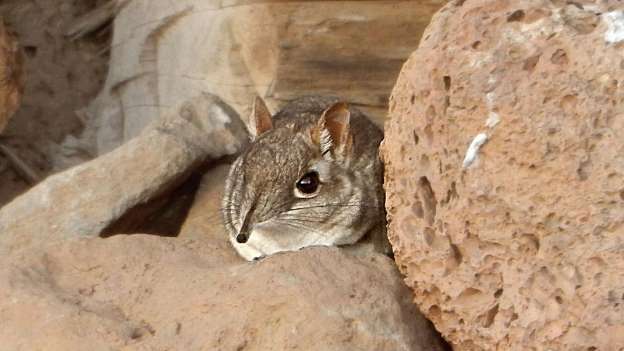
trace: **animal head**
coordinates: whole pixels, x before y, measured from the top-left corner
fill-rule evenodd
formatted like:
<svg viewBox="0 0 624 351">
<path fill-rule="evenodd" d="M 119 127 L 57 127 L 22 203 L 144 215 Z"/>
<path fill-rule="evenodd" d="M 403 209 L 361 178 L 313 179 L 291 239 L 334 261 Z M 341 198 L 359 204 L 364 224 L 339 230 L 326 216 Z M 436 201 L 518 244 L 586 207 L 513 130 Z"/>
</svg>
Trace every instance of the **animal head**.
<svg viewBox="0 0 624 351">
<path fill-rule="evenodd" d="M 330 105 L 323 110 L 315 109 L 301 112 L 294 116 L 282 116 L 274 119 L 261 98 L 256 98 L 250 118 L 249 128 L 252 142 L 233 164 L 228 177 L 223 202 L 223 214 L 230 241 L 243 257 L 250 260 L 282 251 L 290 251 L 309 246 L 322 245 L 339 245 L 355 243 L 374 224 L 378 209 L 374 201 L 366 201 L 372 195 L 366 187 L 368 174 L 352 167 L 354 161 L 353 136 L 351 129 L 351 113 L 345 103 L 339 102 Z M 373 206 L 363 206 L 364 201 Z"/>
</svg>

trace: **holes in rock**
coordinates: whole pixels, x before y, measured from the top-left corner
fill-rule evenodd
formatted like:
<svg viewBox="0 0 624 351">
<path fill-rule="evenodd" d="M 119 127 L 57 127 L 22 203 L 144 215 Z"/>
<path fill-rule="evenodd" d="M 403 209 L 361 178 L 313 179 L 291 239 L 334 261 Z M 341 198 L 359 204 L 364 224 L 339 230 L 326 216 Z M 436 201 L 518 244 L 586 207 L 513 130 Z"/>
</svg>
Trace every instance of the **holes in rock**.
<svg viewBox="0 0 624 351">
<path fill-rule="evenodd" d="M 434 230 L 429 227 L 428 227 L 424 229 L 423 234 L 423 238 L 425 242 L 428 246 L 432 246 L 434 240 L 435 234 Z"/>
<path fill-rule="evenodd" d="M 494 321 L 499 309 L 499 305 L 497 304 L 486 313 L 483 323 L 483 327 L 488 328 L 492 325 Z"/>
<path fill-rule="evenodd" d="M 420 163 L 421 169 L 426 170 L 424 169 L 428 169 L 430 165 L 430 161 L 427 155 L 423 154 L 422 156 L 421 154 Z"/>
<path fill-rule="evenodd" d="M 539 61 L 542 54 L 538 54 L 533 56 L 526 59 L 523 65 L 523 70 L 530 72 L 533 72 Z"/>
<path fill-rule="evenodd" d="M 441 311 L 440 307 L 436 305 L 432 305 L 429 309 L 428 311 L 428 315 L 429 319 L 435 321 L 439 321 L 441 317 Z"/>
<path fill-rule="evenodd" d="M 415 145 L 418 145 L 419 143 L 419 137 L 415 130 L 413 132 L 413 137 Z"/>
<path fill-rule="evenodd" d="M 458 247 L 454 244 L 450 244 L 450 247 L 452 254 L 453 259 L 456 266 L 461 264 L 463 260 L 463 256 Z"/>
<path fill-rule="evenodd" d="M 472 43 L 471 47 L 476 50 L 478 50 L 481 45 L 481 41 L 476 41 Z"/>
<path fill-rule="evenodd" d="M 432 105 L 431 105 L 427 108 L 426 112 L 426 116 L 430 122 L 432 120 L 437 116 L 437 113 L 434 106 Z"/>
<path fill-rule="evenodd" d="M 130 337 L 134 340 L 139 339 L 145 334 L 145 330 L 141 328 L 135 328 L 131 333 Z"/>
<path fill-rule="evenodd" d="M 456 189 L 456 182 L 452 182 L 450 187 L 448 191 L 447 190 L 447 195 L 445 199 L 441 202 L 444 204 L 446 204 L 450 203 L 450 201 L 459 197 L 459 196 Z"/>
<path fill-rule="evenodd" d="M 501 295 L 502 297 L 503 289 L 499 289 L 494 293 L 494 297 L 497 298 L 499 298 Z"/>
<path fill-rule="evenodd" d="M 431 145 L 433 141 L 433 133 L 431 127 L 432 126 L 428 124 L 425 128 L 424 131 L 425 136 L 428 144 Z"/>
<path fill-rule="evenodd" d="M 425 220 L 430 227 L 435 221 L 436 212 L 437 208 L 437 201 L 435 195 L 433 191 L 430 183 L 426 177 L 421 177 L 418 182 L 419 195 L 421 200 L 423 204 Z"/>
<path fill-rule="evenodd" d="M 591 346 L 592 347 L 588 347 L 587 350 L 588 351 L 597 351 L 598 349 L 597 347 Z"/>
<path fill-rule="evenodd" d="M 450 90 L 451 84 L 451 77 L 449 76 L 445 76 L 443 77 L 444 87 L 447 92 Z"/>
<path fill-rule="evenodd" d="M 591 172 L 590 172 L 592 164 L 591 159 L 587 158 L 587 159 L 581 162 L 580 163 L 577 169 L 577 175 L 579 179 L 579 180 L 584 181 L 588 179 L 590 175 Z"/>
<path fill-rule="evenodd" d="M 422 202 L 420 200 L 416 200 L 412 206 L 412 212 L 419 218 L 424 218 L 424 211 L 422 206 Z"/>
<path fill-rule="evenodd" d="M 525 16 L 525 12 L 522 10 L 516 10 L 507 17 L 507 22 L 514 22 L 521 21 L 523 20 Z"/>
<path fill-rule="evenodd" d="M 555 296 L 555 299 L 558 304 L 562 304 L 563 302 L 563 300 L 561 296 Z"/>
<path fill-rule="evenodd" d="M 32 46 L 28 45 L 30 46 L 24 46 L 24 52 L 28 58 L 33 58 L 37 55 L 38 51 L 38 49 L 36 46 Z"/>
<path fill-rule="evenodd" d="M 414 104 L 416 99 L 416 95 L 414 94 L 412 94 L 410 98 L 410 102 L 413 106 Z"/>
<path fill-rule="evenodd" d="M 566 95 L 561 99 L 560 103 L 560 107 L 567 113 L 571 113 L 570 114 L 575 112 L 577 104 L 577 99 L 576 95 L 574 95 L 568 94 L 570 95 Z"/>
<path fill-rule="evenodd" d="M 520 245 L 519 250 L 526 256 L 531 255 L 535 255 L 539 251 L 540 245 L 539 239 L 535 235 L 531 234 L 523 234 L 518 240 Z"/>
<path fill-rule="evenodd" d="M 156 332 L 151 325 L 147 324 L 142 325 L 144 326 L 134 328 L 131 332 L 130 334 L 130 338 L 134 340 L 137 340 L 142 338 L 145 336 L 150 335 L 154 336 Z"/>
<path fill-rule="evenodd" d="M 551 55 L 551 59 L 550 59 L 553 64 L 560 65 L 566 65 L 570 62 L 569 61 L 566 51 L 562 49 L 558 49 Z"/>
</svg>

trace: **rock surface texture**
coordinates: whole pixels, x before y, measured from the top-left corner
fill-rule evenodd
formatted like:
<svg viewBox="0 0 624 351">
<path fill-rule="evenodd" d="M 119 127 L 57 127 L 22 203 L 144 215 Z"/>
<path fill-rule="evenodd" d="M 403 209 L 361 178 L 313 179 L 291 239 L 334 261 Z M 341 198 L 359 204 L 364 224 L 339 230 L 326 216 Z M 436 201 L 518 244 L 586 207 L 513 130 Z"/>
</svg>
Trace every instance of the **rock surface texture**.
<svg viewBox="0 0 624 351">
<path fill-rule="evenodd" d="M 137 137 L 108 154 L 47 179 L 0 210 L 0 349 L 5 350 L 276 350 L 368 350 L 443 351 L 439 337 L 412 302 L 413 297 L 391 260 L 379 254 L 352 254 L 336 248 L 319 248 L 281 255 L 250 263 L 237 256 L 228 239 L 219 212 L 228 165 L 216 163 L 215 159 L 235 152 L 248 136 L 232 110 L 213 97 L 205 97 L 183 107 L 178 113 L 148 127 Z M 193 202 L 175 237 L 152 235 L 115 235 L 134 221 L 145 221 L 155 203 L 176 203 L 177 190 L 207 158 L 212 166 L 197 187 Z"/>
<path fill-rule="evenodd" d="M 452 1 L 434 17 L 420 46 L 404 66 L 393 93 L 382 155 L 386 163 L 386 181 L 389 233 L 400 269 L 415 292 L 417 304 L 458 350 L 622 350 L 624 346 L 624 130 L 624 8 L 620 1 L 577 2 L 538 0 L 514 1 L 492 0 Z"/>
<path fill-rule="evenodd" d="M 89 239 L 61 243 L 0 258 L 0 306 L 3 322 L 0 326 L 0 339 L 5 350 L 206 350 L 409 350 L 440 350 L 428 324 L 411 301 L 411 291 L 404 286 L 391 260 L 381 256 L 361 258 L 347 255 L 335 248 L 314 249 L 277 256 L 251 264 L 221 251 L 206 250 L 200 241 L 139 235 Z M 237 259 L 236 263 L 228 263 L 228 257 Z"/>
<path fill-rule="evenodd" d="M 0 18 L 0 134 L 4 130 L 9 120 L 18 108 L 23 89 L 21 59 L 21 54 L 16 39 L 10 34 Z"/>
<path fill-rule="evenodd" d="M 412 302 L 412 293 L 404 284 L 392 261 L 378 254 L 354 256 L 336 248 L 317 248 L 294 253 L 276 255 L 258 262 L 249 263 L 238 257 L 228 241 L 218 212 L 227 166 L 220 166 L 207 173 L 200 185 L 192 207 L 178 237 L 162 237 L 150 235 L 119 235 L 106 238 L 77 236 L 73 231 L 62 235 L 42 227 L 30 235 L 42 238 L 58 237 L 64 240 L 38 240 L 37 246 L 20 241 L 7 253 L 0 254 L 0 339 L 3 349 L 12 350 L 251 350 L 403 350 L 442 351 L 440 339 Z M 57 216 L 61 222 L 72 216 L 61 211 Z M 36 187 L 27 194 L 42 191 Z"/>
<path fill-rule="evenodd" d="M 154 123 L 135 138 L 121 147 L 101 157 L 50 177 L 39 184 L 30 191 L 20 196 L 0 210 L 0 253 L 35 245 L 45 244 L 53 241 L 105 234 L 131 210 L 141 206 L 171 191 L 188 177 L 189 173 L 207 160 L 213 160 L 236 153 L 247 139 L 246 129 L 235 113 L 215 97 L 206 95 L 184 106 L 175 114 Z"/>
</svg>

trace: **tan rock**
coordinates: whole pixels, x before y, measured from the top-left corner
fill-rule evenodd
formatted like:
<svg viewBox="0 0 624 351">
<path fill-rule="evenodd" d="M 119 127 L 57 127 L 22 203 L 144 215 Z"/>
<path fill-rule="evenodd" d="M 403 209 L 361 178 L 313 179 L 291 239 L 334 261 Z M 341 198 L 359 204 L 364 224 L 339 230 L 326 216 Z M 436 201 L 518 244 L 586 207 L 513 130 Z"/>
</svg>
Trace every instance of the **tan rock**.
<svg viewBox="0 0 624 351">
<path fill-rule="evenodd" d="M 380 350 L 441 350 L 428 324 L 411 302 L 411 292 L 403 284 L 392 262 L 383 256 L 357 258 L 346 254 L 335 248 L 322 248 L 272 257 L 257 263 L 220 264 L 188 247 L 184 239 L 139 235 L 87 239 L 51 245 L 42 250 L 26 250 L 17 255 L 0 257 L 0 308 L 3 318 L 0 328 L 0 340 L 6 350 L 121 350 Z"/>
<path fill-rule="evenodd" d="M 288 100 L 305 95 L 332 94 L 349 100 L 370 113 L 381 124 L 385 115 L 388 97 L 402 64 L 417 45 L 421 34 L 432 15 L 446 0 L 398 1 L 261 1 L 237 0 L 224 2 L 215 0 L 135 0 L 128 3 L 116 17 L 109 74 L 102 92 L 86 111 L 91 121 L 84 136 L 86 142 L 93 144 L 90 154 L 102 154 L 135 136 L 151 121 L 178 109 L 180 105 L 205 91 L 217 95 L 230 105 L 246 120 L 254 95 L 263 96 L 273 111 Z"/>
<path fill-rule="evenodd" d="M 0 134 L 4 130 L 9 120 L 18 108 L 23 90 L 21 59 L 21 54 L 16 39 L 11 35 L 1 19 L 0 20 Z"/>
<path fill-rule="evenodd" d="M 107 238 L 89 238 L 31 246 L 0 257 L 0 308 L 3 318 L 0 328 L 0 340 L 6 349 L 25 350 L 41 349 L 52 350 L 200 350 L 442 350 L 439 338 L 412 302 L 411 292 L 403 283 L 392 261 L 381 255 L 355 256 L 336 248 L 317 248 L 294 253 L 276 255 L 258 262 L 249 263 L 238 256 L 228 242 L 219 215 L 220 194 L 228 165 L 222 165 L 208 172 L 202 182 L 187 220 L 177 238 L 142 235 L 120 235 Z"/>
<path fill-rule="evenodd" d="M 50 177 L 0 210 L 0 252 L 64 239 L 105 234 L 116 234 L 110 229 L 131 210 L 167 193 L 181 183 L 191 172 L 208 159 L 215 159 L 235 153 L 247 139 L 246 130 L 234 112 L 215 97 L 206 95 L 183 106 L 178 113 L 155 123 L 136 138 L 117 149 L 99 158 Z M 123 218 L 127 222 L 133 218 Z"/>
<path fill-rule="evenodd" d="M 542 0 L 512 1 L 476 0 L 451 2 L 435 16 L 421 44 L 403 68 L 392 96 L 383 154 L 386 164 L 386 181 L 389 233 L 399 266 L 416 295 L 416 303 L 458 350 L 619 350 L 624 348 L 624 154 L 624 91 L 623 84 L 624 6 L 619 1 L 603 1 L 592 4 Z"/>
</svg>

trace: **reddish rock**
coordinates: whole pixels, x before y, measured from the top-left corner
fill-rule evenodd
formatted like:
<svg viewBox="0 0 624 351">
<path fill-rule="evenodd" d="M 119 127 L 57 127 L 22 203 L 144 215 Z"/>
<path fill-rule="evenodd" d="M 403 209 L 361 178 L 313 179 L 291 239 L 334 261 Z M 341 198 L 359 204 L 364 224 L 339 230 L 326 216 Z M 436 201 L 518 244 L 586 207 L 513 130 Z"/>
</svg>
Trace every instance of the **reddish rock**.
<svg viewBox="0 0 624 351">
<path fill-rule="evenodd" d="M 624 108 L 624 6 L 618 0 L 595 3 L 539 0 L 523 1 L 473 0 L 449 2 L 433 19 L 420 46 L 405 65 L 393 92 L 384 148 L 389 232 L 399 266 L 416 295 L 417 304 L 458 350 L 621 350 L 624 346 Z"/>
</svg>

